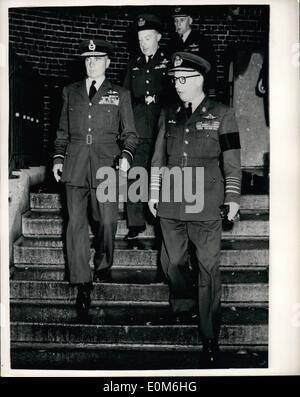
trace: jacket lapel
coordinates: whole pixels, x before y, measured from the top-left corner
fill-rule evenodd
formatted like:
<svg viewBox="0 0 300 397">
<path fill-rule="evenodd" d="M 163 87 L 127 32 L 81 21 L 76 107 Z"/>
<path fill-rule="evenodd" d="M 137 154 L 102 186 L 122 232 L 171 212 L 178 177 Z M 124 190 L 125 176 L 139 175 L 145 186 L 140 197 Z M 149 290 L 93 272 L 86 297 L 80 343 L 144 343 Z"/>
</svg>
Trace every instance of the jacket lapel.
<svg viewBox="0 0 300 397">
<path fill-rule="evenodd" d="M 111 87 L 111 83 L 106 79 L 105 79 L 96 93 L 92 99 L 92 103 L 94 101 L 98 101 L 100 100 L 102 96 L 106 95 L 108 91 Z"/>
<path fill-rule="evenodd" d="M 192 123 L 196 120 L 195 119 L 199 118 L 201 115 L 206 113 L 210 106 L 210 99 L 206 96 L 198 106 L 192 114 L 188 121 L 188 123 Z"/>
<path fill-rule="evenodd" d="M 80 81 L 75 89 L 76 92 L 82 97 L 86 100 L 88 100 L 88 96 L 86 86 L 86 79 L 85 79 L 81 81 Z"/>
</svg>

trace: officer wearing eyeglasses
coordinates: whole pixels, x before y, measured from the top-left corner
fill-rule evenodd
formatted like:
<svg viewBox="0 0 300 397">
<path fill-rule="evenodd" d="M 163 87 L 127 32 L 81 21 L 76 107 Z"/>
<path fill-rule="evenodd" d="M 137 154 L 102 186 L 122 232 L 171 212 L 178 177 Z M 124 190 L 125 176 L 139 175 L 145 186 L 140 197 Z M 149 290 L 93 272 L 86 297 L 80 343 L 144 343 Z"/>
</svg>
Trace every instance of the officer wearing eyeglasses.
<svg viewBox="0 0 300 397">
<path fill-rule="evenodd" d="M 221 225 L 220 206 L 225 203 L 229 205 L 228 220 L 234 220 L 239 209 L 241 179 L 239 134 L 233 109 L 214 101 L 205 95 L 203 88 L 205 78 L 210 69 L 210 63 L 202 56 L 185 52 L 177 52 L 172 57 L 172 67 L 169 71 L 181 102 L 177 105 L 163 110 L 159 122 L 160 128 L 151 165 L 151 199 L 148 204 L 154 216 L 159 215 L 163 238 L 161 256 L 161 263 L 165 274 L 169 282 L 171 307 L 178 322 L 191 322 L 193 314 L 197 316 L 200 333 L 203 343 L 203 356 L 206 367 L 216 367 L 218 363 L 218 338 L 220 327 L 220 313 L 221 283 L 219 266 L 221 243 Z M 193 207 L 190 199 L 185 194 L 188 189 L 195 194 L 194 201 L 199 201 L 201 205 Z M 169 178 L 170 172 L 176 168 L 180 170 L 179 176 Z M 180 186 L 182 194 L 180 201 L 176 195 Z M 221 158 L 223 163 L 223 173 L 220 168 Z M 195 264 L 197 276 L 193 270 Z"/>
<path fill-rule="evenodd" d="M 141 53 L 130 60 L 126 76 L 123 85 L 131 91 L 134 115 L 136 128 L 139 135 L 139 142 L 132 165 L 134 167 L 140 167 L 149 168 L 154 149 L 154 145 L 158 129 L 158 120 L 162 106 L 170 99 L 170 88 L 175 95 L 174 89 L 170 83 L 167 73 L 169 61 L 159 46 L 162 35 L 162 23 L 156 15 L 148 14 L 143 14 L 137 17 L 135 24 L 136 30 L 138 37 Z M 129 231 L 125 239 L 130 240 L 136 239 L 141 232 L 145 229 L 145 207 L 142 202 L 132 202 L 128 199 L 127 206 L 127 220 Z"/>
</svg>

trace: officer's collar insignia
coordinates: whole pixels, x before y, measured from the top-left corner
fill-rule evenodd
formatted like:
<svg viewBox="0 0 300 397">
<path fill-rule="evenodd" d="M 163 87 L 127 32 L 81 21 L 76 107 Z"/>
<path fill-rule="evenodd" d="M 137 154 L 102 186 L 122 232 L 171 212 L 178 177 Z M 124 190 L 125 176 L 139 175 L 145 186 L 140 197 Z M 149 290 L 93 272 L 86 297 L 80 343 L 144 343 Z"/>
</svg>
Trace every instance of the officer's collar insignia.
<svg viewBox="0 0 300 397">
<path fill-rule="evenodd" d="M 181 7 L 177 7 L 176 9 L 175 7 L 175 13 L 177 13 L 181 11 Z"/>
<path fill-rule="evenodd" d="M 169 62 L 165 57 L 161 62 L 161 63 L 166 64 Z"/>
<path fill-rule="evenodd" d="M 195 47 L 198 48 L 199 46 L 200 45 L 193 43 L 188 46 L 191 48 Z"/>
<path fill-rule="evenodd" d="M 204 118 L 210 120 L 216 119 L 217 117 L 211 114 L 208 115 L 203 117 Z"/>
<path fill-rule="evenodd" d="M 132 68 L 132 70 L 141 70 L 137 67 L 133 67 L 135 68 Z"/>
<path fill-rule="evenodd" d="M 94 40 L 90 40 L 90 43 L 88 47 L 90 51 L 95 51 L 96 47 L 96 46 L 93 41 Z"/>
<path fill-rule="evenodd" d="M 177 67 L 181 65 L 183 61 L 183 59 L 178 55 L 176 55 L 174 62 L 174 67 Z"/>
<path fill-rule="evenodd" d="M 179 113 L 181 109 L 181 106 L 179 106 L 176 111 L 176 113 Z"/>
<path fill-rule="evenodd" d="M 176 121 L 174 120 L 168 120 L 168 123 L 171 124 L 176 124 Z"/>
<path fill-rule="evenodd" d="M 146 22 L 144 18 L 139 18 L 138 21 L 138 26 L 140 26 L 140 27 L 145 25 L 145 21 Z"/>
<path fill-rule="evenodd" d="M 162 56 L 163 58 L 164 55 L 161 51 L 160 56 Z"/>
<path fill-rule="evenodd" d="M 207 110 L 207 108 L 206 107 L 202 107 L 201 111 L 202 109 L 202 112 L 206 112 Z"/>
</svg>

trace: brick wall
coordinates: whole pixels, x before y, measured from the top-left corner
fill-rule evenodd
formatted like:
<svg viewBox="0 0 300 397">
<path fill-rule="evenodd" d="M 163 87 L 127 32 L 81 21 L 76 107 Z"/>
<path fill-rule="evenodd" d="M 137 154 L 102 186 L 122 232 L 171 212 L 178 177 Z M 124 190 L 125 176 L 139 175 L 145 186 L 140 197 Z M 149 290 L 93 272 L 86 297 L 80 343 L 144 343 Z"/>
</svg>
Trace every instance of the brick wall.
<svg viewBox="0 0 300 397">
<path fill-rule="evenodd" d="M 78 50 L 78 45 L 81 40 L 93 37 L 106 39 L 116 46 L 112 58 L 112 62 L 107 74 L 110 79 L 117 84 L 121 82 L 126 68 L 130 53 L 136 49 L 136 42 L 131 30 L 133 20 L 139 13 L 146 12 L 156 13 L 163 19 L 165 31 L 161 42 L 162 48 L 167 42 L 173 29 L 173 23 L 170 16 L 172 8 L 168 6 L 123 6 L 105 7 L 92 7 L 14 8 L 9 9 L 9 39 L 11 48 L 25 59 L 45 79 L 45 101 L 44 105 L 45 113 L 45 148 L 51 140 L 56 127 L 57 117 L 54 116 L 59 108 L 59 94 L 62 86 L 68 82 L 76 80 L 80 74 L 80 67 L 74 55 Z M 269 6 L 193 6 L 194 27 L 210 38 L 215 49 L 217 58 L 218 85 L 222 85 L 225 78 L 224 73 L 224 55 L 231 46 L 237 44 L 256 45 L 260 46 L 268 39 L 269 23 Z"/>
</svg>

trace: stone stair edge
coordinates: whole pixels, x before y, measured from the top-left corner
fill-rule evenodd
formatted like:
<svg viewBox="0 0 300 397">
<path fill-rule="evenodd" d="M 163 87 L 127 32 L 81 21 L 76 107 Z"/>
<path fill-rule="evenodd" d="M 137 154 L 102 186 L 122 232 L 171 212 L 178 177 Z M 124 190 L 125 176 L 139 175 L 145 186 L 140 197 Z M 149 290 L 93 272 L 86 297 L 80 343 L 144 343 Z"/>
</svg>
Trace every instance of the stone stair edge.
<svg viewBox="0 0 300 397">
<path fill-rule="evenodd" d="M 95 307 L 99 306 L 103 307 L 124 306 L 138 306 L 145 307 L 143 306 L 152 307 L 169 307 L 169 302 L 165 301 L 138 301 L 130 300 L 126 301 L 116 300 L 116 301 L 93 299 L 91 303 L 91 307 Z M 69 299 L 45 299 L 41 300 L 31 299 L 18 299 L 14 298 L 10 300 L 10 305 L 23 305 L 28 304 L 33 306 L 50 305 L 74 306 L 74 300 Z M 222 307 L 227 308 L 232 307 L 245 308 L 249 308 L 249 310 L 253 308 L 265 308 L 267 311 L 269 307 L 269 303 L 265 301 L 261 302 L 261 301 L 256 302 L 252 301 L 247 302 L 225 301 L 221 301 Z"/>
<path fill-rule="evenodd" d="M 30 346 L 31 350 L 33 345 L 37 350 L 58 350 L 62 349 L 67 350 L 103 350 L 135 350 L 141 348 L 146 351 L 152 350 L 161 351 L 170 350 L 193 352 L 202 351 L 202 346 L 200 342 L 199 345 L 182 345 L 160 344 L 133 344 L 126 343 L 114 344 L 104 343 L 100 344 L 96 344 L 88 343 L 90 344 L 70 343 L 59 343 L 21 342 L 11 342 L 11 349 L 21 349 Z M 269 345 L 264 343 L 265 344 L 252 345 L 254 344 L 246 344 L 224 345 L 220 344 L 220 348 L 225 350 L 226 348 L 230 349 L 234 348 L 239 349 L 242 347 L 247 348 L 247 347 L 253 351 L 257 348 L 257 351 L 267 351 Z"/>
</svg>

